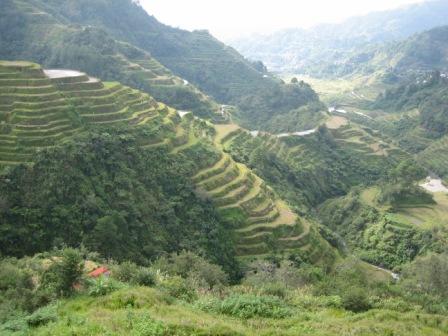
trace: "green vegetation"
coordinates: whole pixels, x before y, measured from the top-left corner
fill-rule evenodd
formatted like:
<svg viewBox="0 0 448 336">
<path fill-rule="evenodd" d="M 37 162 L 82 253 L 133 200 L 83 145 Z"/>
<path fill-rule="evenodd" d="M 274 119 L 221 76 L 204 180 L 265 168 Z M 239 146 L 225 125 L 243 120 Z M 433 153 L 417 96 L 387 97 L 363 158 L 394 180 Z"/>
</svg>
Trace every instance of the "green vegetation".
<svg viewBox="0 0 448 336">
<path fill-rule="evenodd" d="M 444 243 L 447 234 L 446 229 L 435 229 L 431 227 L 423 227 L 414 224 L 410 221 L 401 220 L 396 214 L 401 214 L 401 208 L 390 209 L 377 206 L 373 207 L 365 203 L 363 198 L 356 191 L 346 196 L 325 202 L 319 209 L 319 216 L 323 224 L 342 236 L 347 243 L 349 248 L 362 259 L 371 263 L 390 268 L 399 267 L 403 264 L 411 261 L 418 255 L 424 255 L 429 251 L 441 252 L 445 250 Z M 407 209 L 415 205 L 401 204 Z"/>
<path fill-rule="evenodd" d="M 37 64 L 2 62 L 5 93 L 2 97 L 5 108 L 5 158 L 0 157 L 5 166 L 18 165 L 20 161 L 7 159 L 26 154 L 26 163 L 34 163 L 29 168 L 22 166 L 7 171 L 3 179 L 4 196 L 1 203 L 5 205 L 1 215 L 4 219 L 2 253 L 17 256 L 43 251 L 63 245 L 77 246 L 81 243 L 90 249 L 118 260 L 131 260 L 142 263 L 167 251 L 173 251 L 196 244 L 195 249 L 214 248 L 209 235 L 216 235 L 217 243 L 236 247 L 236 255 L 251 257 L 258 255 L 301 249 L 303 256 L 315 262 L 332 264 L 334 254 L 307 220 L 299 218 L 263 181 L 244 165 L 237 163 L 220 149 L 219 138 L 226 138 L 227 125 L 213 127 L 208 123 L 190 115 L 178 116 L 177 112 L 147 95 L 114 82 L 103 83 L 82 73 L 51 70 L 43 72 Z M 62 118 L 70 135 L 52 138 L 52 126 Z M 234 252 L 231 246 L 221 257 L 233 263 Z M 37 240 L 26 233 L 37 229 L 42 234 Z M 28 94 L 16 94 L 16 90 L 46 93 Z M 121 181 L 109 187 L 109 181 Z M 159 190 L 160 194 L 151 194 L 150 190 Z M 192 239 L 199 233 L 204 239 Z M 28 86 L 14 86 L 19 81 Z M 177 169 L 175 175 L 170 175 L 173 167 Z M 216 207 L 220 213 L 212 214 Z M 24 197 L 31 192 L 32 198 Z"/>
<path fill-rule="evenodd" d="M 197 184 L 198 192 L 206 197 L 210 197 L 218 208 L 223 218 L 235 231 L 237 237 L 237 253 L 241 256 L 246 256 L 262 255 L 272 253 L 286 253 L 299 251 L 304 257 L 316 262 L 331 264 L 335 257 L 331 249 L 319 236 L 314 230 L 313 225 L 305 219 L 297 216 L 263 181 L 244 165 L 233 161 L 229 155 L 223 154 L 214 164 L 200 171 L 193 177 L 193 181 Z M 225 147 L 235 134 L 239 134 L 241 130 L 236 125 L 228 124 L 216 125 L 217 133 L 215 139 L 216 145 Z"/>
<path fill-rule="evenodd" d="M 139 268 L 129 263 L 108 263 L 85 251 L 63 250 L 20 259 L 6 259 L 1 261 L 0 276 L 1 308 L 0 331 L 5 335 L 36 335 L 105 334 L 118 335 L 126 332 L 132 335 L 258 335 L 310 333 L 314 335 L 339 335 L 344 334 L 365 335 L 384 334 L 447 335 L 448 328 L 445 284 L 443 280 L 447 275 L 446 256 L 436 254 L 407 265 L 400 282 L 372 276 L 375 272 L 355 259 L 348 259 L 330 270 L 315 267 L 297 259 L 270 261 L 259 261 L 250 265 L 240 285 L 228 286 L 219 267 L 192 253 L 184 252 L 157 260 L 147 267 L 140 267 L 146 274 L 152 274 L 152 284 L 137 284 L 134 279 Z M 67 265 L 71 252 L 82 258 L 82 276 L 76 280 L 70 297 L 59 298 L 43 286 L 43 281 L 55 263 Z M 108 266 L 110 275 L 92 279 L 86 274 L 99 265 Z M 28 291 L 14 291 L 12 283 L 20 278 L 28 281 Z M 210 273 L 220 275 L 211 284 L 208 279 Z M 185 261 L 193 261 L 193 266 L 186 272 Z M 62 270 L 71 274 L 71 267 L 63 265 Z M 39 297 L 41 301 L 34 306 L 27 306 Z M 409 291 L 413 286 L 418 286 L 418 290 Z"/>
<path fill-rule="evenodd" d="M 386 91 L 383 95 L 380 95 L 374 104 L 374 108 L 386 109 L 395 111 L 410 110 L 416 108 L 420 111 L 419 116 L 420 125 L 429 132 L 428 136 L 440 136 L 446 134 L 448 129 L 448 119 L 445 103 L 447 95 L 447 80 L 441 77 L 440 72 L 436 71 L 429 75 L 418 79 L 418 84 L 414 84 L 403 85 L 391 90 Z"/>
<path fill-rule="evenodd" d="M 157 99 L 182 110 L 191 110 L 204 117 L 219 119 L 216 103 L 193 87 L 174 75 L 170 71 L 196 85 L 200 89 L 220 102 L 238 106 L 237 118 L 245 124 L 254 127 L 275 129 L 281 132 L 289 127 L 287 120 L 271 122 L 273 110 L 278 114 L 296 115 L 299 108 L 307 110 L 310 115 L 305 122 L 313 122 L 321 118 L 319 111 L 315 111 L 319 103 L 318 97 L 310 87 L 304 83 L 284 84 L 279 80 L 265 74 L 264 66 L 246 60 L 234 50 L 218 41 L 205 31 L 189 32 L 165 26 L 149 15 L 139 6 L 130 0 L 110 1 L 50 1 L 34 0 L 30 2 L 19 0 L 7 0 L 1 11 L 2 30 L 0 58 L 12 60 L 27 59 L 51 67 L 77 69 L 107 80 L 119 81 L 149 93 Z M 298 124 L 298 131 L 305 125 Z"/>
<path fill-rule="evenodd" d="M 237 161 L 243 162 L 252 168 L 276 190 L 293 204 L 302 212 L 332 197 L 344 194 L 354 185 L 372 183 L 386 174 L 405 154 L 400 151 L 393 152 L 391 147 L 375 145 L 382 140 L 365 130 L 354 125 L 346 125 L 332 131 L 323 126 L 315 134 L 302 137 L 294 136 L 279 138 L 268 135 L 253 137 L 248 132 L 240 132 L 226 142 L 226 147 Z M 389 149 L 392 155 L 385 155 Z"/>
<path fill-rule="evenodd" d="M 388 58 L 391 51 L 368 45 L 362 54 L 328 55 L 328 59 L 351 59 L 325 71 L 358 75 L 335 82 L 312 79 L 330 110 L 301 76 L 281 80 L 268 73 L 262 62 L 249 61 L 204 31 L 189 32 L 166 26 L 147 14 L 136 0 L 6 0 L 0 15 L 0 56 L 11 61 L 0 61 L 0 334 L 9 335 L 361 335 L 448 335 L 447 248 L 448 196 L 441 192 L 427 193 L 419 185 L 424 177 L 435 172 L 447 178 L 446 74 L 436 71 L 429 73 L 425 64 L 443 68 L 445 28 L 433 30 L 396 45 L 393 61 Z M 44 70 L 37 64 L 13 59 L 29 59 L 60 70 Z M 234 122 L 259 130 L 252 133 Z M 411 51 L 410 46 L 421 46 L 424 50 Z M 111 81 L 103 82 L 89 74 Z"/>
<path fill-rule="evenodd" d="M 21 59 L 31 60 L 49 68 L 63 68 L 80 70 L 105 80 L 116 81 L 146 92 L 159 101 L 165 102 L 178 109 L 194 111 L 197 115 L 208 118 L 220 118 L 217 114 L 218 106 L 211 98 L 206 96 L 193 86 L 176 76 L 152 57 L 150 53 L 127 43 L 122 42 L 121 38 L 114 38 L 102 28 L 91 25 L 83 27 L 78 25 L 70 25 L 68 21 L 64 20 L 64 25 L 59 24 L 62 18 L 55 11 L 50 8 L 48 3 L 14 1 L 8 0 L 4 5 L 2 13 L 2 31 L 9 33 L 1 36 L 0 41 L 4 47 L 0 52 L 0 59 L 8 59 L 12 60 Z"/>
<path fill-rule="evenodd" d="M 64 245 L 77 247 L 82 244 L 92 250 L 117 260 L 131 260 L 143 263 L 163 253 L 187 248 L 198 251 L 205 251 L 211 256 L 233 265 L 232 239 L 213 207 L 196 196 L 193 186 L 187 177 L 198 168 L 198 162 L 207 163 L 207 158 L 214 155 L 213 150 L 205 145 L 199 145 L 187 155 L 170 156 L 164 148 L 149 150 L 139 149 L 136 138 L 121 131 L 105 132 L 76 139 L 60 147 L 46 150 L 38 154 L 32 167 L 18 166 L 2 176 L 0 186 L 2 196 L 1 223 L 1 254 L 19 256 L 48 250 Z M 170 169 L 174 164 L 178 169 Z"/>
</svg>

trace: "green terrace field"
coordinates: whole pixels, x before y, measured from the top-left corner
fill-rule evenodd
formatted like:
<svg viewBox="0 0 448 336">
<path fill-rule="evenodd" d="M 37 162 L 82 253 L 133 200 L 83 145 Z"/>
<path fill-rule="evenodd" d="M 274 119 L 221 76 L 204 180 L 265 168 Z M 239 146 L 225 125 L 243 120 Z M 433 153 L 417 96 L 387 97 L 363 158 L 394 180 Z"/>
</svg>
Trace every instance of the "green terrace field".
<svg viewBox="0 0 448 336">
<path fill-rule="evenodd" d="M 306 75 L 285 74 L 281 76 L 285 81 L 289 82 L 292 78 L 296 78 L 310 84 L 313 89 L 318 93 L 322 101 L 330 105 L 345 105 L 357 107 L 367 102 L 375 101 L 379 93 L 386 89 L 389 86 L 379 80 L 378 75 L 369 77 L 361 76 L 345 77 L 334 79 L 316 78 Z"/>
<path fill-rule="evenodd" d="M 183 110 L 191 110 L 203 117 L 220 119 L 216 113 L 220 108 L 212 98 L 205 95 L 187 81 L 175 75 L 147 52 L 121 40 L 112 38 L 108 33 L 91 25 L 84 27 L 77 25 L 60 25 L 61 18 L 48 8 L 46 4 L 33 1 L 14 0 L 8 2 L 3 20 L 7 20 L 8 15 L 18 17 L 29 24 L 19 28 L 26 31 L 24 44 L 28 50 L 16 50 L 15 54 L 8 53 L 5 48 L 0 54 L 0 58 L 13 60 L 24 59 L 36 62 L 47 68 L 51 67 L 74 69 L 88 73 L 108 81 L 116 81 L 146 92 L 159 101 L 169 102 L 171 106 Z"/>
<path fill-rule="evenodd" d="M 319 240 L 313 231 L 312 225 L 305 219 L 297 216 L 288 206 L 285 202 L 281 200 L 269 186 L 244 165 L 236 162 L 227 154 L 223 152 L 222 156 L 211 166 L 199 172 L 193 179 L 197 186 L 199 191 L 209 196 L 218 207 L 223 216 L 231 221 L 238 223 L 235 227 L 235 233 L 237 237 L 237 251 L 240 256 L 264 255 L 271 251 L 294 250 L 299 250 L 310 257 L 312 261 L 319 262 L 322 255 L 331 256 L 331 252 L 324 242 Z M 241 132 L 240 128 L 233 124 L 215 125 L 217 132 L 215 139 L 217 146 L 225 148 L 226 144 L 235 133 Z M 317 242 L 321 249 L 314 245 Z"/>
<path fill-rule="evenodd" d="M 0 59 L 14 60 L 21 59 L 33 61 L 47 68 L 63 68 L 80 70 L 107 81 L 116 81 L 143 91 L 175 108 L 194 112 L 198 116 L 216 121 L 223 121 L 217 103 L 237 106 L 236 113 L 241 123 L 258 127 L 284 129 L 294 127 L 288 123 L 289 114 L 300 115 L 297 111 L 310 105 L 320 105 L 319 98 L 307 84 L 286 84 L 276 77 L 269 74 L 263 64 L 247 60 L 235 50 L 219 41 L 206 31 L 189 32 L 164 25 L 151 16 L 141 7 L 130 1 L 75 2 L 70 0 L 48 2 L 41 0 L 26 1 L 22 0 L 8 0 L 0 14 L 6 36 L 1 42 L 5 47 L 0 50 Z M 275 109 L 280 118 L 272 118 Z M 24 22 L 17 26 L 16 21 Z"/>
<path fill-rule="evenodd" d="M 167 137 L 175 131 L 180 119 L 176 111 L 156 101 L 148 95 L 117 83 L 111 82 L 104 83 L 82 73 L 62 70 L 45 71 L 35 64 L 25 63 L 3 62 L 0 65 L 0 111 L 2 126 L 0 135 L 1 147 L 0 161 L 3 165 L 31 162 L 31 155 L 40 148 L 51 147 L 90 127 L 111 126 L 159 127 L 164 129 Z M 161 140 L 149 138 L 142 140 L 153 144 Z"/>
<path fill-rule="evenodd" d="M 235 130 L 227 125 L 213 125 L 188 113 L 180 117 L 177 111 L 158 102 L 148 95 L 115 82 L 104 82 L 80 72 L 68 70 L 42 70 L 37 64 L 27 63 L 2 62 L 0 66 L 0 109 L 2 121 L 0 162 L 4 166 L 22 163 L 32 163 L 34 153 L 40 149 L 55 146 L 89 129 L 113 127 L 127 128 L 137 133 L 140 146 L 149 150 L 163 146 L 174 154 L 188 155 L 189 151 L 204 143 L 215 146 L 216 158 L 192 177 L 198 194 L 211 200 L 233 227 L 237 243 L 237 253 L 241 256 L 252 256 L 287 250 L 300 250 L 317 262 L 321 254 L 333 255 L 331 250 L 322 240 L 320 248 L 313 244 L 320 240 L 308 221 L 297 216 L 275 193 L 264 181 L 242 163 L 235 162 L 232 157 L 220 149 Z"/>
<path fill-rule="evenodd" d="M 361 194 L 361 199 L 367 204 L 380 210 L 388 212 L 388 218 L 402 228 L 409 227 L 413 227 L 421 229 L 440 229 L 445 232 L 448 228 L 448 195 L 442 192 L 433 193 L 435 204 L 420 204 L 410 205 L 404 204 L 393 209 L 387 206 L 380 206 L 376 201 L 379 191 L 378 187 L 373 187 L 365 190 Z"/>
</svg>

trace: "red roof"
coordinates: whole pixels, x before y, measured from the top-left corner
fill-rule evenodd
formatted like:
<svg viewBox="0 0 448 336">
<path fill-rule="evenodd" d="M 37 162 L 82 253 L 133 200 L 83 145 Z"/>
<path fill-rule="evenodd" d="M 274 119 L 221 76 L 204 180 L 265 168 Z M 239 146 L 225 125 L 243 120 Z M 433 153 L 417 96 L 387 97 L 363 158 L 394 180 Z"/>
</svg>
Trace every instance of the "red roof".
<svg viewBox="0 0 448 336">
<path fill-rule="evenodd" d="M 102 266 L 89 273 L 88 272 L 88 276 L 93 277 L 98 277 L 102 275 L 108 275 L 110 272 L 107 268 Z"/>
</svg>

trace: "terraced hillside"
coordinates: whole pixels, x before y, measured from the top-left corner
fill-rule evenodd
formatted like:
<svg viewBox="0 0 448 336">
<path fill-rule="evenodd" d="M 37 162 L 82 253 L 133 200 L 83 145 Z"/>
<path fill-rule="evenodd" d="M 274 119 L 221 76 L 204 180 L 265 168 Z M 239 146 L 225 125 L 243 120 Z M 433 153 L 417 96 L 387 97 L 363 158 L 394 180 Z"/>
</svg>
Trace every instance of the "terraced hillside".
<svg viewBox="0 0 448 336">
<path fill-rule="evenodd" d="M 400 149 L 386 142 L 381 138 L 381 134 L 377 131 L 372 130 L 369 128 L 359 126 L 355 124 L 349 124 L 347 125 L 343 125 L 331 131 L 336 140 L 342 147 L 349 149 L 362 155 L 368 159 L 376 160 L 375 156 L 382 156 L 391 158 L 393 161 L 397 162 L 406 157 L 406 153 Z"/>
<path fill-rule="evenodd" d="M 7 59 L 11 60 L 24 59 L 38 63 L 47 68 L 60 68 L 75 69 L 109 81 L 117 81 L 148 93 L 156 99 L 182 110 L 190 110 L 204 118 L 220 118 L 218 105 L 212 98 L 208 97 L 187 81 L 176 76 L 147 52 L 134 46 L 111 37 L 107 32 L 92 25 L 83 27 L 78 25 L 70 25 L 61 17 L 57 15 L 45 5 L 41 7 L 33 1 L 7 0 L 0 15 L 2 23 L 2 31 L 7 32 L 10 17 L 27 23 L 18 27 L 13 33 L 0 35 L 0 59 Z"/>
<path fill-rule="evenodd" d="M 263 132 L 249 132 L 241 129 L 237 129 L 224 139 L 223 144 L 225 150 L 229 151 L 236 160 L 244 163 L 253 169 L 279 193 L 283 195 L 298 211 L 306 213 L 309 209 L 330 198 L 342 195 L 349 191 L 355 185 L 372 183 L 386 174 L 388 169 L 407 156 L 407 154 L 386 142 L 375 131 L 333 117 L 329 119 L 325 127 L 321 127 L 314 133 L 281 137 Z"/>
<path fill-rule="evenodd" d="M 287 120 L 290 111 L 294 116 L 299 108 L 314 110 L 315 105 L 320 105 L 319 98 L 306 83 L 287 84 L 267 73 L 266 68 L 260 63 L 248 61 L 234 50 L 217 40 L 206 31 L 186 31 L 163 25 L 141 7 L 138 1 L 128 0 L 107 0 L 103 1 L 71 0 L 58 1 L 40 0 L 5 0 L 0 11 L 0 27 L 4 33 L 0 37 L 0 59 L 16 60 L 23 59 L 34 61 L 47 67 L 76 69 L 107 80 L 113 80 L 147 92 L 157 99 L 181 110 L 190 110 L 200 117 L 211 119 L 220 118 L 215 112 L 220 109 L 214 101 L 172 73 L 185 79 L 221 103 L 238 107 L 235 111 L 240 121 L 252 127 L 281 130 L 288 130 L 292 127 Z M 273 111 L 284 118 L 273 120 Z M 320 121 L 320 113 L 313 114 Z"/>
<path fill-rule="evenodd" d="M 130 125 L 163 128 L 164 142 L 176 139 L 176 125 L 180 120 L 175 110 L 157 102 L 149 95 L 114 82 L 103 82 L 79 72 L 63 70 L 42 70 L 39 65 L 23 62 L 0 62 L 0 108 L 1 128 L 0 139 L 1 143 L 0 160 L 2 165 L 30 162 L 32 154 L 38 149 L 53 146 L 90 127 L 109 126 L 114 125 L 119 126 Z M 142 145 L 152 145 L 163 140 L 150 136 L 142 137 Z"/>
<path fill-rule="evenodd" d="M 239 224 L 234 226 L 238 242 L 238 252 L 240 256 L 249 256 L 266 254 L 275 251 L 293 251 L 300 252 L 314 262 L 333 257 L 328 244 L 321 239 L 309 221 L 298 216 L 285 202 L 281 200 L 271 188 L 251 170 L 244 165 L 236 162 L 227 153 L 223 152 L 213 165 L 201 171 L 193 177 L 199 191 L 211 198 L 224 216 Z M 225 148 L 227 142 L 237 133 L 243 132 L 237 126 L 225 124 L 216 126 L 217 134 L 214 142 L 219 146 Z"/>
<path fill-rule="evenodd" d="M 39 149 L 54 146 L 81 132 L 100 127 L 128 127 L 138 135 L 139 143 L 144 149 L 165 146 L 172 154 L 187 153 L 193 146 L 210 145 L 217 159 L 210 158 L 210 164 L 192 177 L 199 194 L 211 199 L 232 226 L 238 243 L 238 255 L 251 256 L 286 250 L 305 251 L 311 260 L 317 261 L 332 254 L 329 248 L 313 231 L 309 222 L 297 216 L 273 191 L 265 182 L 244 165 L 236 162 L 219 148 L 222 141 L 230 136 L 227 125 L 213 127 L 210 123 L 192 116 L 191 113 L 179 112 L 156 101 L 148 95 L 115 82 L 104 82 L 80 72 L 69 70 L 42 70 L 37 64 L 21 62 L 0 62 L 0 115 L 2 119 L 0 161 L 3 166 L 31 162 L 33 154 Z"/>
</svg>

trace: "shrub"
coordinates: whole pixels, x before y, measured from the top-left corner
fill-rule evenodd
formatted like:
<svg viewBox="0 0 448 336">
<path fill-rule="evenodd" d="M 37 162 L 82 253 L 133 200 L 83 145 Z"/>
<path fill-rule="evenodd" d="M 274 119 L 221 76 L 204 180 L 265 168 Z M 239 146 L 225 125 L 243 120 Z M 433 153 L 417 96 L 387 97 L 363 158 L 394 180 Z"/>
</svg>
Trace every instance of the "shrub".
<svg viewBox="0 0 448 336">
<path fill-rule="evenodd" d="M 259 296 L 248 294 L 244 294 L 242 295 L 232 295 L 222 300 L 214 297 L 201 300 L 197 303 L 197 307 L 205 311 L 213 312 L 237 317 L 245 319 L 256 317 L 273 318 L 284 318 L 291 315 L 291 311 L 285 302 L 276 297 L 268 296 Z"/>
<path fill-rule="evenodd" d="M 347 310 L 357 313 L 366 311 L 370 309 L 371 305 L 367 296 L 363 290 L 359 288 L 349 289 L 343 294 L 342 299 L 342 306 Z"/>
<path fill-rule="evenodd" d="M 0 291 L 6 290 L 12 288 L 31 288 L 33 287 L 30 274 L 14 265 L 6 260 L 0 263 Z"/>
<path fill-rule="evenodd" d="M 155 275 L 153 271 L 149 268 L 139 266 L 131 262 L 127 261 L 112 267 L 112 276 L 119 281 L 129 283 L 134 285 L 151 286 L 155 285 Z"/>
<path fill-rule="evenodd" d="M 189 278 L 199 285 L 198 286 L 209 289 L 221 285 L 227 284 L 228 280 L 226 273 L 222 270 L 220 266 L 212 264 L 205 259 L 191 252 L 184 251 L 179 254 L 172 254 L 167 257 L 161 257 L 153 264 L 153 268 L 158 269 L 171 275 L 176 275 L 185 278 Z"/>
<path fill-rule="evenodd" d="M 448 283 L 446 280 L 448 276 L 448 254 L 430 254 L 426 256 L 417 258 L 411 263 L 405 266 L 403 270 L 403 287 L 413 292 L 438 296 L 448 300 Z"/>
<path fill-rule="evenodd" d="M 342 302 L 341 297 L 336 295 L 328 296 L 317 296 L 311 295 L 304 293 L 297 293 L 293 298 L 293 304 L 299 307 L 305 308 L 306 309 L 310 309 L 318 307 L 325 308 L 342 308 Z"/>
<path fill-rule="evenodd" d="M 41 308 L 37 310 L 32 314 L 26 318 L 26 320 L 29 326 L 34 327 L 44 325 L 50 322 L 53 322 L 57 320 L 57 305 L 53 304 Z"/>
<path fill-rule="evenodd" d="M 5 323 L 1 324 L 0 325 L 0 334 L 3 335 L 7 335 L 11 334 L 16 335 L 15 333 L 20 332 L 25 332 L 29 327 L 27 322 L 26 319 L 20 316 L 19 316 L 12 318 L 8 319 Z"/>
<path fill-rule="evenodd" d="M 197 294 L 195 290 L 189 285 L 187 281 L 179 276 L 175 276 L 173 277 L 169 277 L 163 280 L 160 285 L 161 289 L 166 291 L 172 297 L 190 302 L 197 298 Z"/>
<path fill-rule="evenodd" d="M 278 282 L 273 282 L 275 283 L 269 283 L 261 287 L 261 293 L 264 295 L 273 296 L 281 298 L 285 298 L 287 295 L 287 290 L 286 286 L 282 283 Z"/>
<path fill-rule="evenodd" d="M 114 292 L 107 296 L 101 297 L 96 300 L 96 304 L 100 307 L 104 307 L 113 310 L 121 309 L 129 307 L 138 308 L 145 308 L 167 304 L 173 304 L 174 298 L 166 293 L 166 292 L 146 287 L 132 287 L 130 288 L 124 288 Z"/>
<path fill-rule="evenodd" d="M 130 316 L 130 323 L 132 326 L 131 336 L 162 336 L 167 335 L 167 328 L 161 322 L 153 320 L 148 316 L 142 315 L 134 317 L 135 316 Z"/>
<path fill-rule="evenodd" d="M 155 285 L 156 279 L 156 277 L 154 273 L 151 269 L 143 267 L 139 268 L 139 269 L 134 276 L 132 283 L 143 286 L 151 286 Z"/>
<path fill-rule="evenodd" d="M 91 296 L 101 296 L 106 295 L 110 293 L 123 287 L 123 285 L 115 280 L 107 277 L 100 276 L 99 278 L 88 280 L 89 288 L 88 294 Z"/>
<path fill-rule="evenodd" d="M 392 298 L 378 298 L 372 305 L 373 308 L 381 309 L 392 310 L 400 312 L 408 312 L 418 308 L 405 301 L 401 298 L 395 298 L 390 297 Z"/>
<path fill-rule="evenodd" d="M 112 276 L 118 280 L 122 282 L 125 282 L 130 283 L 134 275 L 138 271 L 138 267 L 135 263 L 127 261 L 117 265 L 113 266 L 112 271 Z"/>
<path fill-rule="evenodd" d="M 67 296 L 72 293 L 73 287 L 81 278 L 83 271 L 83 261 L 79 251 L 71 248 L 63 249 L 61 259 L 54 260 L 50 267 L 43 275 L 43 286 L 53 290 L 56 295 L 61 296 Z"/>
</svg>

